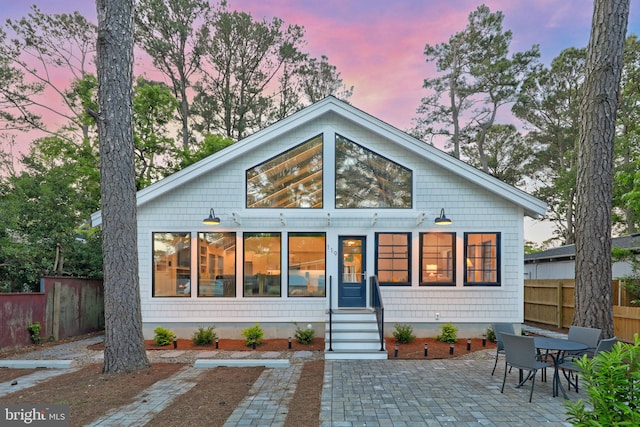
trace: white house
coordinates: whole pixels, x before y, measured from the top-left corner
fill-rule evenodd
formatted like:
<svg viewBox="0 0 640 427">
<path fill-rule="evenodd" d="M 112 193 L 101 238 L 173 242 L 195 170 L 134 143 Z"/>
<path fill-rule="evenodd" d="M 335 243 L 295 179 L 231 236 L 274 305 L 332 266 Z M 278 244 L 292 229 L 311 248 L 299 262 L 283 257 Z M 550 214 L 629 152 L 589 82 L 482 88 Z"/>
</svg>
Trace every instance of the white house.
<svg viewBox="0 0 640 427">
<path fill-rule="evenodd" d="M 372 314 L 372 297 L 378 294 L 371 278 L 377 276 L 384 312 L 385 335 L 391 336 L 396 323 L 411 323 L 417 336 L 435 336 L 443 323 L 451 322 L 460 328 L 459 336 L 479 336 L 491 322 L 523 322 L 523 216 L 537 217 L 545 213 L 546 204 L 333 97 L 328 97 L 140 191 L 137 196 L 140 288 L 144 335 L 150 339 L 156 326 L 166 327 L 186 338 L 198 327 L 213 325 L 220 337 L 241 338 L 241 330 L 258 322 L 268 337 L 291 337 L 297 324 L 328 331 L 325 340 L 341 344 L 336 335 L 341 328 L 351 330 L 363 319 L 344 320 L 340 314 Z M 91 217 L 94 225 L 101 224 L 99 211 Z M 447 217 L 449 224 L 436 224 L 436 217 Z"/>
<path fill-rule="evenodd" d="M 571 279 L 575 278 L 575 245 L 571 244 L 534 253 L 525 255 L 525 279 Z M 640 254 L 640 233 L 637 233 L 628 235 L 612 238 L 612 248 L 626 249 L 636 254 Z M 618 261 L 612 263 L 612 279 L 616 279 L 631 275 L 633 272 L 632 265 L 626 261 Z"/>
</svg>

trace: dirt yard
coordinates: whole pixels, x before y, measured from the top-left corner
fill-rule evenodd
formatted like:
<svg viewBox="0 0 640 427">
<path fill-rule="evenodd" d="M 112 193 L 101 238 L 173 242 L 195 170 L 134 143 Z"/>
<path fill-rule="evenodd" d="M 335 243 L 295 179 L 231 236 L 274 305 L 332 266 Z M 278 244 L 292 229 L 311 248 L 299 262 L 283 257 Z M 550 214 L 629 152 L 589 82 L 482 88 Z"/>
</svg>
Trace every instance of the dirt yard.
<svg viewBox="0 0 640 427">
<path fill-rule="evenodd" d="M 36 403 L 69 404 L 71 409 L 71 426 L 84 425 L 103 415 L 109 410 L 132 402 L 134 398 L 152 384 L 168 377 L 187 365 L 183 363 L 166 363 L 154 362 L 149 369 L 130 374 L 106 375 L 101 372 L 102 364 L 90 364 L 78 371 L 54 377 L 36 386 L 0 398 L 0 404 L 19 403 Z M 150 425 L 187 427 L 204 425 L 221 426 L 247 394 L 264 368 L 220 368 L 203 371 L 195 387 L 180 397 L 153 419 Z M 324 367 L 324 362 L 320 356 L 320 360 L 312 360 L 304 363 L 301 377 L 290 405 L 285 426 L 290 427 L 317 425 L 319 419 Z M 449 344 L 436 342 L 433 338 L 417 339 L 411 344 L 399 344 L 397 354 L 395 350 L 395 339 L 386 340 L 390 360 L 415 359 L 424 359 L 424 348 L 427 343 L 429 359 L 436 358 L 468 357 L 476 351 L 494 349 L 495 345 L 488 342 L 484 348 L 480 339 L 470 339 L 471 350 L 467 352 L 467 339 L 459 339 L 451 356 Z M 284 352 L 300 350 L 309 350 L 321 355 L 324 348 L 324 341 L 316 338 L 313 343 L 307 346 L 293 342 L 291 351 L 287 340 L 266 340 L 254 350 L 241 340 L 219 340 L 219 351 L 273 351 Z M 0 382 L 19 381 L 21 376 L 35 371 L 31 370 L 0 369 Z M 200 347 L 194 346 L 190 340 L 177 340 L 177 350 L 214 350 L 214 346 Z M 150 341 L 146 343 L 148 350 L 173 350 L 173 346 L 158 347 Z M 490 357 L 494 353 L 486 351 L 484 357 Z M 10 354 L 1 354 L 1 358 L 10 358 Z M 101 344 L 95 345 L 91 349 L 100 349 Z M 308 424 L 313 419 L 316 424 Z"/>
</svg>

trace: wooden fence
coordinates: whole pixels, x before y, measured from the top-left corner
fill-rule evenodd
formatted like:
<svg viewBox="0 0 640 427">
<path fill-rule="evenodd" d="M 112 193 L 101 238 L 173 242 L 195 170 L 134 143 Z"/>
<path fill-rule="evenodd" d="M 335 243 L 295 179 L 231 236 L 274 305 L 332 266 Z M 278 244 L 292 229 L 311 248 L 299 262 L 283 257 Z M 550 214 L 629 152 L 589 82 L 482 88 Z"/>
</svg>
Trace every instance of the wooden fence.
<svg viewBox="0 0 640 427">
<path fill-rule="evenodd" d="M 0 294 L 0 351 L 13 349 L 32 343 L 28 327 L 30 323 L 38 322 L 42 325 L 41 336 L 45 341 L 51 337 L 55 340 L 84 334 L 104 329 L 104 298 L 102 281 L 96 280 L 65 277 L 46 277 L 42 279 L 41 292 L 33 293 L 12 293 Z"/>
<path fill-rule="evenodd" d="M 574 311 L 574 297 L 575 281 L 571 279 L 555 279 L 551 280 L 525 280 L 524 295 L 524 320 L 568 329 L 572 322 Z M 620 341 L 633 342 L 634 333 L 640 333 L 640 307 L 629 306 L 630 298 L 622 282 L 615 279 L 612 283 L 614 334 Z"/>
</svg>

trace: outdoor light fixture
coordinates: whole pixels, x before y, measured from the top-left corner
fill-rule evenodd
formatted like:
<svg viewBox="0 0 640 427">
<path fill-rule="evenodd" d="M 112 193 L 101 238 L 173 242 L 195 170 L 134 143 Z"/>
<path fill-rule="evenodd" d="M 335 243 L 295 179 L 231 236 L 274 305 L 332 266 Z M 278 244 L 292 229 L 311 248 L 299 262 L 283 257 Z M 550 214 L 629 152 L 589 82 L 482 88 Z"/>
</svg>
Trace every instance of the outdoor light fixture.
<svg viewBox="0 0 640 427">
<path fill-rule="evenodd" d="M 210 208 L 210 213 L 208 218 L 204 219 L 202 223 L 206 225 L 219 225 L 221 221 L 220 218 L 215 216 L 214 208 Z"/>
<path fill-rule="evenodd" d="M 442 208 L 441 211 L 440 216 L 436 218 L 435 219 L 435 224 L 440 225 L 448 225 L 452 223 L 452 220 L 446 217 L 444 208 Z"/>
</svg>

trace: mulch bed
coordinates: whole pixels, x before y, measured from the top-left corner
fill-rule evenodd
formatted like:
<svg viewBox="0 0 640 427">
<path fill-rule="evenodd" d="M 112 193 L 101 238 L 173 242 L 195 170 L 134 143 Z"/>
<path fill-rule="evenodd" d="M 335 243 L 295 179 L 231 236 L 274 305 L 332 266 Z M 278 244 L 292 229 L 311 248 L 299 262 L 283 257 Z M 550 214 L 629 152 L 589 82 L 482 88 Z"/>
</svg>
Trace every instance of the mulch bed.
<svg viewBox="0 0 640 427">
<path fill-rule="evenodd" d="M 314 425 L 315 420 L 319 420 L 321 408 L 321 399 L 324 376 L 324 359 L 305 363 L 295 392 L 289 404 L 287 416 L 285 422 L 284 427 L 296 427 Z"/>
<path fill-rule="evenodd" d="M 389 359 L 424 359 L 425 343 L 427 347 L 427 359 L 439 359 L 454 358 L 470 352 L 495 348 L 495 343 L 486 341 L 484 347 L 481 338 L 471 338 L 469 344 L 471 349 L 467 351 L 467 339 L 461 338 L 454 344 L 452 355 L 450 343 L 437 342 L 434 338 L 416 338 L 413 342 L 405 344 L 398 344 L 397 355 L 395 348 L 396 342 L 395 338 L 386 338 L 386 345 Z M 236 351 L 273 351 L 278 352 L 307 350 L 308 351 L 324 351 L 325 345 L 323 338 L 314 338 L 311 344 L 299 344 L 292 340 L 290 349 L 288 339 L 266 339 L 254 349 L 246 344 L 245 340 L 225 339 L 219 339 L 217 350 Z M 177 339 L 175 349 L 180 350 L 190 350 L 211 351 L 216 349 L 215 344 L 204 346 L 198 346 L 188 339 Z M 174 345 L 160 346 L 156 345 L 153 340 L 146 340 L 145 344 L 146 350 L 174 350 Z M 100 350 L 104 348 L 103 342 L 90 346 L 91 349 Z"/>
<path fill-rule="evenodd" d="M 102 374 L 102 364 L 94 364 L 86 366 L 78 371 L 59 375 L 35 386 L 12 393 L 0 398 L 0 405 L 29 403 L 36 404 L 70 404 L 70 420 L 72 426 L 82 426 L 102 415 L 109 409 L 131 403 L 136 395 L 151 385 L 170 376 L 180 369 L 185 365 L 160 363 L 143 370 L 132 373 L 110 375 Z"/>
<path fill-rule="evenodd" d="M 169 427 L 180 426 L 222 426 L 227 419 L 242 401 L 263 371 L 264 367 L 245 367 L 241 368 L 219 367 L 215 369 L 206 369 L 198 378 L 198 383 L 191 389 L 177 398 L 166 408 L 157 414 L 149 421 L 148 426 L 165 426 Z"/>
<path fill-rule="evenodd" d="M 395 338 L 386 338 L 386 345 L 389 359 L 442 359 L 453 358 L 476 351 L 491 349 L 495 349 L 496 344 L 485 340 L 484 347 L 481 338 L 471 338 L 469 344 L 471 349 L 467 351 L 467 339 L 463 338 L 459 338 L 457 343 L 453 344 L 453 353 L 451 353 L 451 344 L 437 341 L 433 338 L 416 338 L 413 342 L 406 344 L 398 344 L 398 348 L 397 355 L 395 350 L 396 342 Z M 427 346 L 427 355 L 425 358 L 425 343 Z"/>
<path fill-rule="evenodd" d="M 0 383 L 5 382 L 12 381 L 22 376 L 31 374 L 44 368 L 26 369 L 2 368 L 0 368 Z"/>
<path fill-rule="evenodd" d="M 215 350 L 234 351 L 288 351 L 286 350 L 297 351 L 305 350 L 310 351 L 324 351 L 324 340 L 321 338 L 314 338 L 310 344 L 299 344 L 293 339 L 291 343 L 291 349 L 289 349 L 289 343 L 288 339 L 268 339 L 264 340 L 253 349 L 252 345 L 247 345 L 245 340 L 231 339 L 219 339 L 217 347 L 215 343 L 203 346 L 195 345 L 191 339 L 177 339 L 175 345 L 172 344 L 164 346 L 159 346 L 152 340 L 145 340 L 145 346 L 146 350 L 190 350 L 211 351 Z M 104 350 L 104 343 L 98 343 L 88 347 L 93 350 Z"/>
<path fill-rule="evenodd" d="M 185 365 L 177 363 L 155 363 L 148 369 L 130 374 L 106 375 L 101 372 L 102 364 L 92 364 L 76 372 L 60 375 L 31 388 L 0 398 L 0 404 L 15 403 L 68 403 L 71 407 L 71 426 L 84 425 L 101 416 L 109 410 L 131 402 L 134 397 L 148 386 L 169 376 Z M 222 426 L 232 412 L 247 394 L 264 368 L 259 367 L 239 368 L 222 367 L 210 370 L 204 370 L 195 387 L 180 397 L 151 420 L 151 425 L 191 427 L 203 425 Z M 304 363 L 300 380 L 290 403 L 284 427 L 318 425 L 319 419 L 324 370 L 324 360 L 315 360 Z M 487 341 L 483 347 L 481 339 L 471 338 L 468 352 L 466 338 L 460 338 L 450 354 L 450 344 L 438 342 L 433 338 L 419 338 L 408 344 L 398 344 L 397 355 L 395 350 L 396 340 L 390 337 L 386 342 L 390 360 L 424 359 L 424 345 L 428 348 L 428 359 L 455 358 L 478 350 L 495 349 L 495 344 Z M 289 350 L 289 339 L 266 339 L 254 350 L 242 340 L 219 339 L 218 350 L 235 351 L 276 351 L 281 352 L 305 350 L 324 352 L 324 340 L 316 337 L 310 345 L 297 344 L 294 339 Z M 177 350 L 195 350 L 210 351 L 215 350 L 215 345 L 197 346 L 189 339 L 181 339 L 176 342 Z M 34 370 L 0 370 L 0 380 L 6 372 L 9 380 Z M 148 350 L 173 350 L 173 345 L 159 347 L 150 339 L 144 343 Z M 95 350 L 104 349 L 104 343 L 89 346 Z"/>
</svg>

